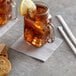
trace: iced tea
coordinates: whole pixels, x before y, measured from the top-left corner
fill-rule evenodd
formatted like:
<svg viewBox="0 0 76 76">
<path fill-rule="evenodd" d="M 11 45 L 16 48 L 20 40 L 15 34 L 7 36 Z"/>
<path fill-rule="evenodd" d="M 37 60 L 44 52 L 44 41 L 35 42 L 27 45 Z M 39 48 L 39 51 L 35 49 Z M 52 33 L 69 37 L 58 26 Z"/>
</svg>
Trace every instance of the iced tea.
<svg viewBox="0 0 76 76">
<path fill-rule="evenodd" d="M 15 8 L 18 8 L 16 7 L 16 3 L 11 0 L 0 0 L 0 26 L 4 26 L 9 20 L 15 19 L 16 17 L 15 18 L 12 18 L 12 6 L 15 6 Z M 15 4 L 14 3 L 15 3 Z M 17 10 L 16 11 L 17 11 Z M 17 12 L 16 13 L 17 13 Z"/>
<path fill-rule="evenodd" d="M 54 34 L 54 30 L 53 25 L 52 27 L 50 23 L 51 23 L 51 18 L 49 18 L 49 14 L 48 11 L 49 13 L 48 7 L 47 7 L 44 5 L 40 4 L 36 4 L 36 8 L 37 8 L 35 12 L 33 13 L 35 14 L 30 14 L 28 11 L 27 15 L 24 16 L 24 40 L 25 40 L 31 44 L 37 47 L 41 47 L 42 46 L 47 42 L 49 42 L 47 41 L 51 38 L 51 42 L 53 42 L 54 38 L 54 36 L 53 37 L 52 38 L 52 34 L 51 36 L 50 38 L 51 30 L 52 30 L 53 32 L 52 31 L 53 35 L 54 35 Z M 52 29 L 50 29 L 50 26 L 52 28 Z"/>
</svg>

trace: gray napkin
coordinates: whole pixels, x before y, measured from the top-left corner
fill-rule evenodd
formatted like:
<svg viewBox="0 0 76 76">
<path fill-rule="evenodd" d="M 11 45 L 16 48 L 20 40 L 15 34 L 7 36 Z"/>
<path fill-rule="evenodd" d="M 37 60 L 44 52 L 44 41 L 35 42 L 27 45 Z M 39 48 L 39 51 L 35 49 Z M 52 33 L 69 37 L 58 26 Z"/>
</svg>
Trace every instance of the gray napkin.
<svg viewBox="0 0 76 76">
<path fill-rule="evenodd" d="M 63 40 L 59 38 L 55 38 L 55 39 L 54 43 L 48 43 L 41 47 L 42 48 L 37 48 L 31 45 L 29 45 L 23 40 L 23 36 L 19 38 L 11 47 L 13 49 L 17 51 L 25 54 L 29 56 L 40 60 L 45 62 L 53 53 L 61 44 Z"/>
<path fill-rule="evenodd" d="M 2 37 L 13 25 L 20 19 L 17 18 L 16 20 L 12 20 L 8 22 L 5 26 L 1 27 L 0 28 L 0 37 Z"/>
</svg>

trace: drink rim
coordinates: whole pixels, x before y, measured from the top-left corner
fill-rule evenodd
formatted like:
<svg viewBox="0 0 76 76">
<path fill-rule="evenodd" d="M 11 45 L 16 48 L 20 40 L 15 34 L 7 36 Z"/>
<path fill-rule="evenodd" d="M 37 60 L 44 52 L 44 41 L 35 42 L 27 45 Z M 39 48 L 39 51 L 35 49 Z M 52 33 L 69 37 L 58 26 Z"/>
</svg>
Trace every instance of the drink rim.
<svg viewBox="0 0 76 76">
<path fill-rule="evenodd" d="M 34 14 L 37 15 L 44 15 L 48 13 L 49 12 L 49 8 L 48 4 L 42 1 L 34 1 L 35 4 L 41 3 L 39 4 L 44 4 L 45 7 L 47 7 L 47 11 L 43 13 L 39 14 Z"/>
</svg>

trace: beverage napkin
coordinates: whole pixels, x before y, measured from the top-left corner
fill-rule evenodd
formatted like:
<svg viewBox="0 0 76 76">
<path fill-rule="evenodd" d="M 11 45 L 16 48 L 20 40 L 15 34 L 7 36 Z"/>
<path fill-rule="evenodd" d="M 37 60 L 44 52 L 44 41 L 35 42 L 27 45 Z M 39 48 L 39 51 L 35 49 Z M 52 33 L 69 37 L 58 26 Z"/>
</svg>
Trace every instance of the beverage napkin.
<svg viewBox="0 0 76 76">
<path fill-rule="evenodd" d="M 2 27 L 0 27 L 0 37 L 1 37 L 13 26 L 19 19 L 18 18 L 15 20 L 9 21 L 7 24 Z"/>
<path fill-rule="evenodd" d="M 63 40 L 59 38 L 55 38 L 55 39 L 54 43 L 48 43 L 41 47 L 42 48 L 37 48 L 33 46 L 28 44 L 23 40 L 23 36 L 19 38 L 11 47 L 13 49 L 17 51 L 25 54 L 29 56 L 40 60 L 44 62 L 50 57 L 53 53 L 61 44 Z"/>
</svg>

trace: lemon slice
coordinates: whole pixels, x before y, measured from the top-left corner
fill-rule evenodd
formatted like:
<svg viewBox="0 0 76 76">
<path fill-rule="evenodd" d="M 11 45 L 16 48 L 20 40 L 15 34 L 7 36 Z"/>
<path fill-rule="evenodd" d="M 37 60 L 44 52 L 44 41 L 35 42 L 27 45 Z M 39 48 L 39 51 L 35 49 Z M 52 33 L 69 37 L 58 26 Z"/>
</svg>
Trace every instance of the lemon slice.
<svg viewBox="0 0 76 76">
<path fill-rule="evenodd" d="M 36 10 L 36 6 L 33 2 L 32 0 L 22 0 L 20 7 L 20 12 L 23 17 L 26 13 L 27 15 L 27 11 L 30 10 L 32 11 L 30 12 L 32 12 Z"/>
<path fill-rule="evenodd" d="M 11 69 L 11 63 L 10 62 L 6 57 L 0 56 L 0 76 L 1 76 L 5 75 L 9 73 Z"/>
</svg>

